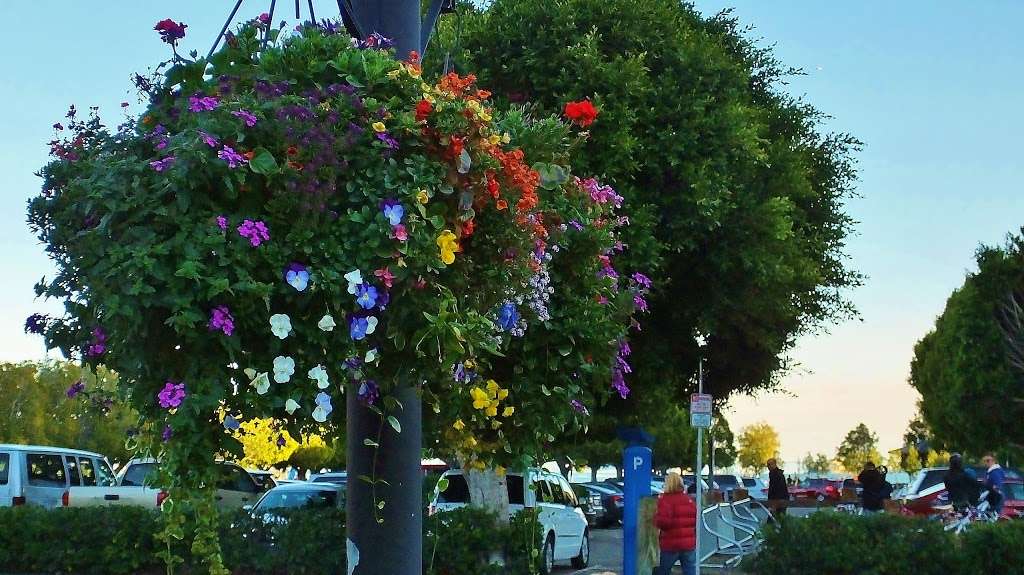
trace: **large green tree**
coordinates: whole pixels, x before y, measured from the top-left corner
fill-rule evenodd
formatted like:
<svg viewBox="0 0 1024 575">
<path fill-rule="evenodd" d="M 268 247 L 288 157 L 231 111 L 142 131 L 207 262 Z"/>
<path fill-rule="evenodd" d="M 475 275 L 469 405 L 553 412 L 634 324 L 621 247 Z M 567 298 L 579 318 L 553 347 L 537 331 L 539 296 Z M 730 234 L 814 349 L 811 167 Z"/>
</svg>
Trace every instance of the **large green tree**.
<svg viewBox="0 0 1024 575">
<path fill-rule="evenodd" d="M 129 407 L 113 399 L 116 375 L 102 368 L 93 374 L 67 361 L 38 362 L 0 363 L 0 443 L 40 444 L 94 451 L 106 455 L 113 463 L 124 463 L 130 455 L 127 444 L 130 429 L 137 424 L 137 414 Z"/>
<path fill-rule="evenodd" d="M 777 432 L 768 423 L 760 422 L 743 428 L 738 439 L 739 446 L 738 453 L 738 461 L 742 467 L 755 473 L 760 473 L 765 467 L 768 459 L 778 457 L 780 449 L 780 442 Z"/>
<path fill-rule="evenodd" d="M 973 454 L 994 450 L 1024 451 L 1024 434 L 1019 423 L 1024 417 L 1024 372 L 1013 368 L 1006 335 L 999 327 L 1014 294 L 1024 292 L 1024 235 L 1012 235 L 1003 246 L 982 246 L 976 254 L 977 271 L 969 274 L 962 286 L 953 292 L 933 329 L 916 344 L 912 361 L 910 382 L 922 396 L 920 407 L 924 421 L 931 430 L 937 447 Z"/>
<path fill-rule="evenodd" d="M 872 462 L 876 464 L 881 464 L 881 456 L 878 451 L 878 437 L 864 423 L 860 423 L 848 433 L 837 449 L 836 459 L 847 472 L 855 473 L 860 471 L 867 462 Z"/>
</svg>

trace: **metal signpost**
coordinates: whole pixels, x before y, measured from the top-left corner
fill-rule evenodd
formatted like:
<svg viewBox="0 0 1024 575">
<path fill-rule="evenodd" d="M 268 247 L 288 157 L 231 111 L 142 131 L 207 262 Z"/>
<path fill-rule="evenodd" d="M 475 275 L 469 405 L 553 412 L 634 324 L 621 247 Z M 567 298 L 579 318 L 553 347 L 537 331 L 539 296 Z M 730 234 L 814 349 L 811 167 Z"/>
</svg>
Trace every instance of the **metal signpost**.
<svg viewBox="0 0 1024 575">
<path fill-rule="evenodd" d="M 703 499 L 701 473 L 703 466 L 703 455 L 702 451 L 704 430 L 710 427 L 712 414 L 712 396 L 703 393 L 703 358 L 699 361 L 698 384 L 698 393 L 691 395 L 690 410 L 691 426 L 697 428 L 698 434 L 697 438 L 696 465 L 694 471 L 694 475 L 696 494 L 697 521 L 696 538 L 696 561 L 699 572 L 701 560 L 700 546 Z"/>
</svg>

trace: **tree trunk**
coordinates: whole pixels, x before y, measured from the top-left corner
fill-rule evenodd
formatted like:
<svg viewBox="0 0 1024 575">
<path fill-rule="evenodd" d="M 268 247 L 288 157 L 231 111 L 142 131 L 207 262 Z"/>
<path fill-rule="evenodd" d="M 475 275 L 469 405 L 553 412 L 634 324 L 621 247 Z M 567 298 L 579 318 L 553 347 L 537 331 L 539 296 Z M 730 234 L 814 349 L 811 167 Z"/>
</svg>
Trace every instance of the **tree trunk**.
<svg viewBox="0 0 1024 575">
<path fill-rule="evenodd" d="M 597 466 L 592 465 L 590 466 L 591 476 L 591 483 L 596 483 L 597 481 L 597 474 L 598 470 Z"/>
<path fill-rule="evenodd" d="M 497 514 L 498 518 L 503 521 L 508 519 L 510 515 L 509 500 L 506 475 L 497 473 L 494 469 L 489 468 L 482 471 L 465 469 L 464 472 L 469 490 L 470 500 L 470 506 L 486 509 Z"/>
<path fill-rule="evenodd" d="M 555 459 L 560 471 L 564 477 L 568 480 L 572 471 L 573 465 L 571 459 L 565 456 L 560 456 Z"/>
<path fill-rule="evenodd" d="M 621 465 L 617 464 L 613 467 L 615 467 L 616 473 L 616 478 L 619 479 L 623 479 L 623 470 Z"/>
</svg>

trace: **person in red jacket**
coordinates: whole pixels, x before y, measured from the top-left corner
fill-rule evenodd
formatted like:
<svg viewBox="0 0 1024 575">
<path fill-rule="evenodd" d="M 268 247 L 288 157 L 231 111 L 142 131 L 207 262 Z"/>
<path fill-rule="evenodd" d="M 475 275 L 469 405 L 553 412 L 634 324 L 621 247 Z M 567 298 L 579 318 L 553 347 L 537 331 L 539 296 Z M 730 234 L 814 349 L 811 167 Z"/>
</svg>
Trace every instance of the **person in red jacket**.
<svg viewBox="0 0 1024 575">
<path fill-rule="evenodd" d="M 659 529 L 660 565 L 656 571 L 657 575 L 670 575 L 672 568 L 678 561 L 681 565 L 684 575 L 697 575 L 696 544 L 696 506 L 693 500 L 684 492 L 682 480 L 678 473 L 671 473 L 666 476 L 663 495 L 659 496 L 656 513 L 654 518 L 655 526 Z"/>
</svg>

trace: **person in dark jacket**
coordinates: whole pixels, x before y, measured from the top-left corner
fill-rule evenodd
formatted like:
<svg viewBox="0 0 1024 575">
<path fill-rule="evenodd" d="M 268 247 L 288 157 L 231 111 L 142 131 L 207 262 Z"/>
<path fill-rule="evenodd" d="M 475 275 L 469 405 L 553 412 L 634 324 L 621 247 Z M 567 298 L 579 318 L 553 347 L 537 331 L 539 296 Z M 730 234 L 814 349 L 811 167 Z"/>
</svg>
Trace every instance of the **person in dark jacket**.
<svg viewBox="0 0 1024 575">
<path fill-rule="evenodd" d="M 681 476 L 677 473 L 671 473 L 666 476 L 663 494 L 659 496 L 654 522 L 659 531 L 660 563 L 655 572 L 658 575 L 670 575 L 673 567 L 678 561 L 681 565 L 684 575 L 697 575 L 696 531 L 697 527 L 696 506 L 693 500 L 684 492 Z"/>
<path fill-rule="evenodd" d="M 953 454 L 949 461 L 949 469 L 943 479 L 951 503 L 956 509 L 960 510 L 977 503 L 980 495 L 980 487 L 977 480 L 964 470 L 961 454 Z"/>
<path fill-rule="evenodd" d="M 873 462 L 869 461 L 865 463 L 864 468 L 858 476 L 857 480 L 861 483 L 862 489 L 861 495 L 862 499 L 862 507 L 864 511 L 869 512 L 876 513 L 884 511 L 884 500 L 888 495 L 884 478 Z"/>
<path fill-rule="evenodd" d="M 767 461 L 766 464 L 769 470 L 769 483 L 767 492 L 768 506 L 774 513 L 778 514 L 785 515 L 788 503 L 790 497 L 784 472 L 778 467 L 776 459 L 772 458 Z"/>
</svg>

